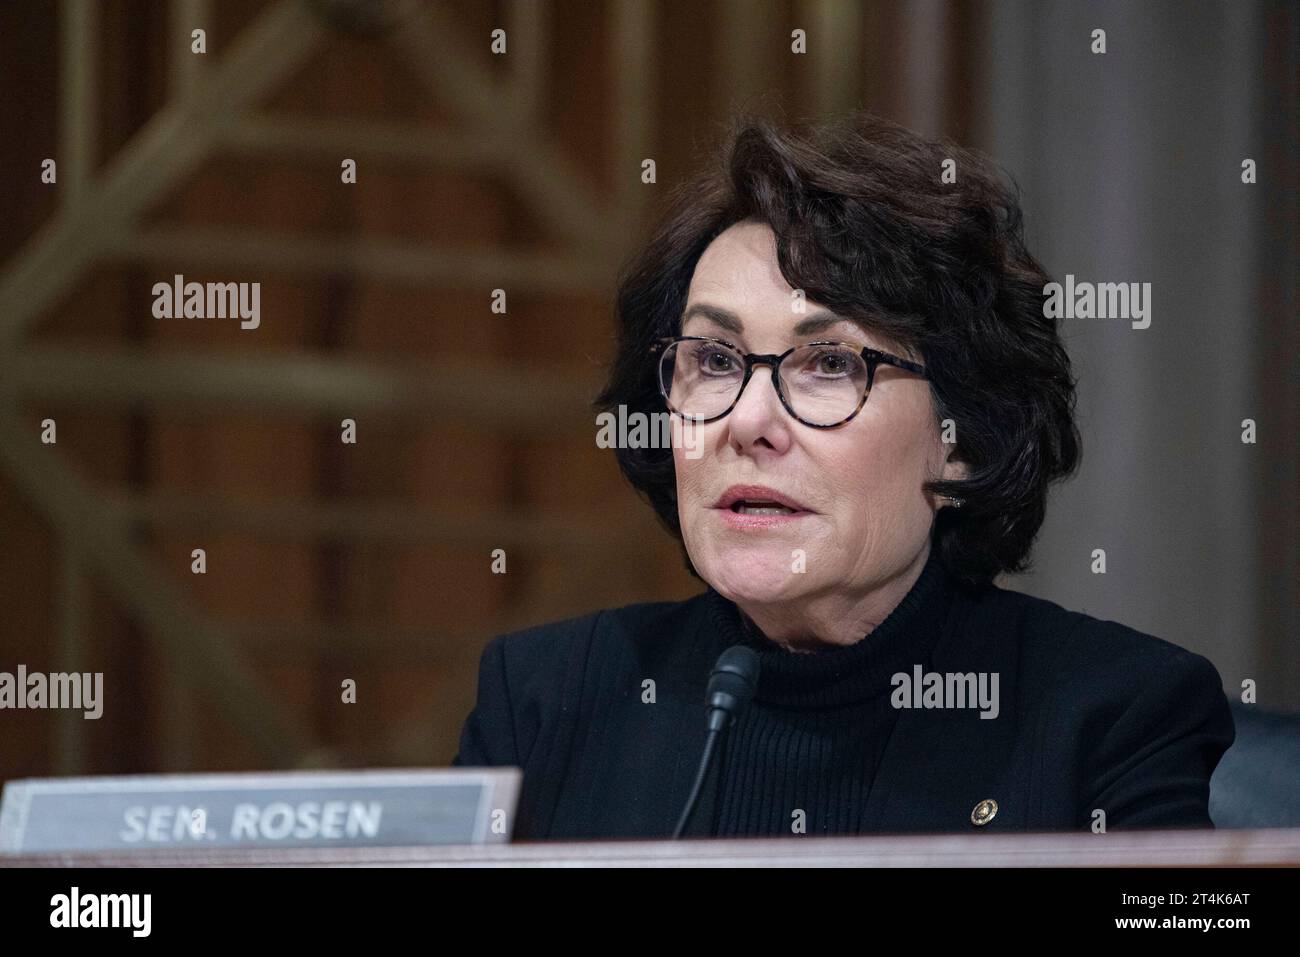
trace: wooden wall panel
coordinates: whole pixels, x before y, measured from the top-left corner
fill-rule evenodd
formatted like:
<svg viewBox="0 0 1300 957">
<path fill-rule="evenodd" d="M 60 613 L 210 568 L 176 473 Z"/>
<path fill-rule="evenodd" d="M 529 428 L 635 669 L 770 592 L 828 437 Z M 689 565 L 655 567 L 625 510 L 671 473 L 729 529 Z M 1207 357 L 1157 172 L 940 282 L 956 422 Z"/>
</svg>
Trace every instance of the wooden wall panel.
<svg viewBox="0 0 1300 957">
<path fill-rule="evenodd" d="M 29 426 L 55 408 L 60 422 L 59 454 L 106 499 L 197 503 L 197 517 L 141 525 L 132 540 L 150 559 L 159 581 L 177 585 L 195 614 L 221 622 L 257 682 L 307 729 L 310 740 L 294 761 L 301 766 L 446 763 L 473 698 L 479 651 L 496 630 L 638 601 L 687 597 L 702 586 L 683 569 L 680 551 L 622 479 L 609 452 L 595 447 L 595 413 L 584 405 L 557 409 L 545 429 L 488 426 L 437 411 L 358 414 L 358 444 L 340 445 L 338 412 L 298 413 L 197 404 L 88 407 L 79 401 L 25 406 Z M 721 1 L 652 4 L 645 142 L 635 152 L 657 160 L 659 183 L 643 186 L 618 141 L 618 13 L 613 3 L 561 0 L 546 5 L 544 36 L 518 31 L 510 3 L 439 3 L 458 32 L 455 50 L 506 90 L 517 62 L 487 52 L 488 31 L 505 25 L 520 55 L 535 41 L 542 63 L 538 127 L 601 220 L 637 223 L 616 248 L 593 236 L 576 254 L 600 280 L 562 290 L 516 281 L 397 282 L 354 269 L 326 272 L 288 267 L 271 255 L 251 266 L 177 255 L 97 263 L 78 276 L 26 339 L 43 347 L 144 350 L 150 355 L 309 356 L 418 370 L 449 360 L 491 370 L 528 366 L 597 391 L 612 353 L 614 273 L 660 206 L 662 195 L 712 148 L 733 97 L 758 110 L 808 106 L 816 88 L 808 64 L 788 55 L 789 30 L 817 22 L 810 2 L 772 0 L 743 51 L 725 25 L 743 7 Z M 334 153 L 223 146 L 147 209 L 144 229 L 322 240 L 502 254 L 573 251 L 506 163 L 454 164 L 376 156 L 364 133 L 370 123 L 471 135 L 475 128 L 449 91 L 433 92 L 382 36 L 334 31 L 298 72 L 261 99 L 255 113 L 286 130 L 356 123 L 356 148 Z M 189 684 L 115 599 L 91 583 L 85 652 L 133 705 L 113 708 L 87 734 L 88 771 L 232 770 L 266 765 L 266 742 L 239 730 L 220 695 Z M 170 98 L 175 31 L 164 2 L 113 0 L 100 11 L 98 155 L 110 162 Z M 550 521 L 575 536 L 590 528 L 604 535 L 594 546 L 507 547 L 508 574 L 491 574 L 491 540 L 350 535 L 242 526 L 219 514 L 215 503 L 382 506 L 407 510 L 413 528 L 432 518 Z M 5 76 L 17 110 L 0 117 L 7 181 L 32 182 L 31 169 L 58 148 L 57 21 L 18 3 L 28 17 L 0 10 L 0 52 L 34 76 Z M 47 660 L 56 635 L 58 544 L 36 510 L 0 478 L 5 540 L 0 579 L 7 653 Z M 243 332 L 234 320 L 153 320 L 151 286 L 176 272 L 193 281 L 261 281 L 261 328 Z M 887 113 L 898 106 L 900 4 L 870 4 L 863 23 L 861 71 L 844 77 L 844 86 Z M 0 777 L 55 772 L 54 723 L 48 715 L 24 715 L 19 743 L 0 734 Z M 23 186 L 0 233 L 0 255 L 12 254 L 54 213 L 54 192 Z M 205 71 L 271 6 L 259 0 L 214 3 Z M 507 159 L 520 165 L 547 160 L 522 129 Z M 190 548 L 208 549 L 208 575 L 189 574 Z M 490 291 L 507 287 L 509 313 L 489 312 Z M 358 159 L 358 183 L 339 182 L 342 157 Z M 357 705 L 338 700 L 343 678 L 359 681 Z M 727 62 L 747 67 L 745 77 L 723 75 Z M 629 194 L 636 210 L 609 206 Z"/>
</svg>

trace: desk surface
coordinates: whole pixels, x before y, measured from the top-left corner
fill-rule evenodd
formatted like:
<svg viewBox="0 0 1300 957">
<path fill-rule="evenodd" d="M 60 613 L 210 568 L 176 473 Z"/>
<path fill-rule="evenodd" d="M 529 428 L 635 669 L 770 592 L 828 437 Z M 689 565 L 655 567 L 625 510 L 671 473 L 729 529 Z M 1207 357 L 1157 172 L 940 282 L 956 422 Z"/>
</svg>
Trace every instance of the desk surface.
<svg viewBox="0 0 1300 957">
<path fill-rule="evenodd" d="M 1300 866 L 1300 829 L 1128 831 L 1107 834 L 897 835 L 828 838 L 700 839 L 669 841 L 542 842 L 469 846 L 377 848 L 259 848 L 211 850 L 185 849 L 0 856 L 0 866 L 75 867 L 485 867 L 694 867 L 839 866 L 862 867 L 1202 867 Z"/>
</svg>

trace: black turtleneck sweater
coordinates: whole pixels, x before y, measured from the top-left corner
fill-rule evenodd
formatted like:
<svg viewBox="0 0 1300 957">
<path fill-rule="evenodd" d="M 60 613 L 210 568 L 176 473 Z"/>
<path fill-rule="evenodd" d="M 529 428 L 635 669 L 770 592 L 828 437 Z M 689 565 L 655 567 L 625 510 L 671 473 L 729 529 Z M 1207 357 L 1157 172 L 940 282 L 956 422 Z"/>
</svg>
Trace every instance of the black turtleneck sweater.
<svg viewBox="0 0 1300 957">
<path fill-rule="evenodd" d="M 899 712 L 891 704 L 892 676 L 919 664 L 926 670 L 951 597 L 947 574 L 933 554 L 910 591 L 881 624 L 852 645 L 795 653 L 763 636 L 728 599 L 708 590 L 709 613 L 724 646 L 740 643 L 754 649 L 760 657 L 760 676 L 755 698 L 724 739 L 718 756 L 720 783 L 712 830 L 718 837 L 793 834 L 823 835 L 860 833 L 862 813 L 874 775 Z"/>
</svg>

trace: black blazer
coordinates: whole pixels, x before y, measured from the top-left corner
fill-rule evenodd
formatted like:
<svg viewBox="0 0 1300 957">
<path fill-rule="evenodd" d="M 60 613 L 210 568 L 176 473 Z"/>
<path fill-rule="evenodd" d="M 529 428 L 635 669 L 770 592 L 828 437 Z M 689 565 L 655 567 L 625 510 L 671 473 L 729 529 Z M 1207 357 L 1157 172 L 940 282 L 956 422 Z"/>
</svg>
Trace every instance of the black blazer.
<svg viewBox="0 0 1300 957">
<path fill-rule="evenodd" d="M 939 672 L 999 672 L 1000 715 L 987 721 L 970 709 L 901 709 L 867 797 L 864 830 L 870 832 L 991 832 L 1089 829 L 1095 808 L 1104 809 L 1106 828 L 1208 827 L 1209 777 L 1236 733 L 1219 674 L 1209 660 L 1163 640 L 1032 597 L 990 585 L 977 593 L 958 592 L 933 654 L 931 670 Z M 476 704 L 464 724 L 453 766 L 520 766 L 524 773 L 514 830 L 515 840 L 670 837 L 690 791 L 705 739 L 705 686 L 720 649 L 701 594 L 687 601 L 631 605 L 497 637 L 482 652 Z M 718 780 L 712 774 L 687 834 L 706 834 Z M 981 826 L 972 822 L 972 811 L 987 798 L 997 802 L 996 815 Z M 657 703 L 642 704 L 641 681 L 655 676 Z"/>
</svg>

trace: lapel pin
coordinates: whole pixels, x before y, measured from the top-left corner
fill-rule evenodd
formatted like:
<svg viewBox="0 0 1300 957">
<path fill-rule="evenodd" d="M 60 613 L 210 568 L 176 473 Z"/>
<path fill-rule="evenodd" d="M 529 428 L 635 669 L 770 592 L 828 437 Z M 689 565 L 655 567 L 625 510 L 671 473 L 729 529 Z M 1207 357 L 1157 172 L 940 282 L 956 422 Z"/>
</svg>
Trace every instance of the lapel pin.
<svg viewBox="0 0 1300 957">
<path fill-rule="evenodd" d="M 983 826 L 993 819 L 997 812 L 998 808 L 997 802 L 992 799 L 985 799 L 976 804 L 971 814 L 971 822 L 978 826 Z"/>
</svg>

